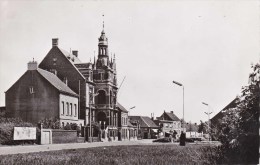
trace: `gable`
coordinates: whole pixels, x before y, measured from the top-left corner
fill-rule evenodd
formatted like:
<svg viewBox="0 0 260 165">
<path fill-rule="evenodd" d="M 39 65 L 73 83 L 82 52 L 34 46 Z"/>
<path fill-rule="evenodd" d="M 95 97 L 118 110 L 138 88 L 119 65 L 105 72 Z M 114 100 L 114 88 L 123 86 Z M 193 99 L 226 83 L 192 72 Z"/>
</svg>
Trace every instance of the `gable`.
<svg viewBox="0 0 260 165">
<path fill-rule="evenodd" d="M 76 74 L 82 79 L 86 79 L 84 77 L 72 62 L 67 58 L 64 50 L 59 50 L 61 49 L 57 47 L 53 47 L 44 58 L 39 65 L 39 68 L 52 72 L 55 70 L 57 71 L 57 75 L 62 81 L 66 76 L 63 75 Z"/>
</svg>

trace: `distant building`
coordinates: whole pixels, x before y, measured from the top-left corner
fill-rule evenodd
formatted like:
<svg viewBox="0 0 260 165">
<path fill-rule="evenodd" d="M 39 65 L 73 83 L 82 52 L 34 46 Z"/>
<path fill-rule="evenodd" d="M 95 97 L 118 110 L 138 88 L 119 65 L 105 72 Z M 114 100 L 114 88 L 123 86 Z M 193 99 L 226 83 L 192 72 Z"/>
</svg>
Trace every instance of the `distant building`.
<svg viewBox="0 0 260 165">
<path fill-rule="evenodd" d="M 78 95 L 74 92 L 54 74 L 45 70 L 38 68 L 37 62 L 33 61 L 28 63 L 28 70 L 19 78 L 17 82 L 10 87 L 6 92 L 6 116 L 9 117 L 21 118 L 23 120 L 28 122 L 37 123 L 41 120 L 48 118 L 56 118 L 60 119 L 61 126 L 73 123 L 81 124 L 85 123 L 81 120 L 78 120 Z"/>
<path fill-rule="evenodd" d="M 159 128 L 160 126 L 160 130 L 163 136 L 168 136 L 174 132 L 175 130 L 177 133 L 177 137 L 179 137 L 181 133 L 182 129 L 181 124 L 181 120 L 172 112 L 174 111 L 169 112 L 165 112 L 165 110 L 161 116 L 156 118 L 154 121 Z"/>
<path fill-rule="evenodd" d="M 129 116 L 130 122 L 133 126 L 137 126 L 138 132 L 138 136 L 144 139 L 147 139 L 156 138 L 158 134 L 159 125 L 158 127 L 149 117 L 145 116 Z"/>
</svg>

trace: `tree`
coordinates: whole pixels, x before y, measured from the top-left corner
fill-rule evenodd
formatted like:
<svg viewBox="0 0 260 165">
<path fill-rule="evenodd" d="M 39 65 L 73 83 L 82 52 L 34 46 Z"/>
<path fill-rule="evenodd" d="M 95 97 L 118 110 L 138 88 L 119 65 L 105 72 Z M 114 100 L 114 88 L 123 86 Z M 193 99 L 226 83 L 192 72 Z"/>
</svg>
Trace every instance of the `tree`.
<svg viewBox="0 0 260 165">
<path fill-rule="evenodd" d="M 260 63 L 252 66 L 253 71 L 249 77 L 249 85 L 242 88 L 241 96 L 239 96 L 235 108 L 231 108 L 224 111 L 225 114 L 218 128 L 218 132 L 220 140 L 222 144 L 221 148 L 221 152 L 223 157 L 219 163 L 242 163 L 257 164 L 259 160 L 259 124 L 260 90 Z"/>
<path fill-rule="evenodd" d="M 201 133 L 206 133 L 207 131 L 207 126 L 204 122 L 203 124 L 203 121 L 200 120 L 200 124 L 198 126 L 198 132 Z"/>
</svg>

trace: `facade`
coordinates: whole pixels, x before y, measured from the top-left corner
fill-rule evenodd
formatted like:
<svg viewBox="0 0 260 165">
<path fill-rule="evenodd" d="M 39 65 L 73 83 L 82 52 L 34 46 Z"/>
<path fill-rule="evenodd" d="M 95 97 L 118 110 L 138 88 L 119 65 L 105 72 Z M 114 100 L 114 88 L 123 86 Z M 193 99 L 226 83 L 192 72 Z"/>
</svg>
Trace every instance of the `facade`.
<svg viewBox="0 0 260 165">
<path fill-rule="evenodd" d="M 95 85 L 94 91 L 97 96 L 95 96 L 95 104 L 96 108 L 93 112 L 93 117 L 95 121 L 99 122 L 104 123 L 106 128 L 108 129 L 108 133 L 110 137 L 118 138 L 118 120 L 117 97 L 117 81 L 116 68 L 115 57 L 113 60 L 109 58 L 108 45 L 108 39 L 105 34 L 104 29 L 103 29 L 99 38 L 98 47 L 98 57 L 96 61 L 94 59 L 93 77 L 93 81 Z"/>
<path fill-rule="evenodd" d="M 119 116 L 118 121 L 118 140 L 130 140 L 137 139 L 137 132 L 138 134 L 137 126 L 132 125 L 129 121 L 128 115 L 128 111 L 119 103 L 117 103 L 118 107 L 118 112 Z"/>
<path fill-rule="evenodd" d="M 181 126 L 181 122 L 179 118 L 172 112 L 174 111 L 168 112 L 163 111 L 165 112 L 159 117 L 155 120 L 154 121 L 158 127 L 160 127 L 161 134 L 159 135 L 162 136 L 168 136 L 174 132 L 175 130 L 177 133 L 177 139 L 180 135 L 182 130 Z"/>
<path fill-rule="evenodd" d="M 149 117 L 145 116 L 129 116 L 130 121 L 129 121 L 132 125 L 137 127 L 138 137 L 138 138 L 147 139 L 156 138 L 158 134 L 159 125 L 158 127 Z"/>
<path fill-rule="evenodd" d="M 61 125 L 76 123 L 77 124 L 83 124 L 84 121 L 78 120 L 78 95 L 74 92 L 61 81 L 57 76 L 52 73 L 42 69 L 38 68 L 37 62 L 33 61 L 28 63 L 28 70 L 22 75 L 18 81 L 9 88 L 6 92 L 6 116 L 11 117 L 20 118 L 27 122 L 38 123 L 40 120 L 52 118 L 56 118 L 60 119 Z"/>
<path fill-rule="evenodd" d="M 78 58 L 78 54 L 74 52 L 73 50 L 74 54 L 71 54 L 64 50 L 60 48 L 59 49 L 58 43 L 59 39 L 55 38 L 53 39 L 52 40 L 52 47 L 51 49 L 39 65 L 39 68 L 46 70 L 53 73 L 54 74 L 62 81 L 72 90 L 77 94 L 79 95 L 79 119 L 81 119 L 85 120 L 86 116 L 85 111 L 86 113 L 86 83 L 85 78 L 75 66 L 74 63 L 79 63 L 80 61 Z"/>
</svg>

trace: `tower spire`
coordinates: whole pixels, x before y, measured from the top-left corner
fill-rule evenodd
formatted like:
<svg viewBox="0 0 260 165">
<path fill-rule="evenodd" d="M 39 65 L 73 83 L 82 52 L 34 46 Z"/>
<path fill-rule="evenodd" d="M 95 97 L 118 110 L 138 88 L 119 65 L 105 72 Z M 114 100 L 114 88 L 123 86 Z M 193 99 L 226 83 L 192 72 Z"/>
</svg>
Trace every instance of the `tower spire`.
<svg viewBox="0 0 260 165">
<path fill-rule="evenodd" d="M 104 22 L 104 14 L 102 15 L 103 17 L 103 32 L 104 30 L 104 25 L 105 27 Z"/>
</svg>

